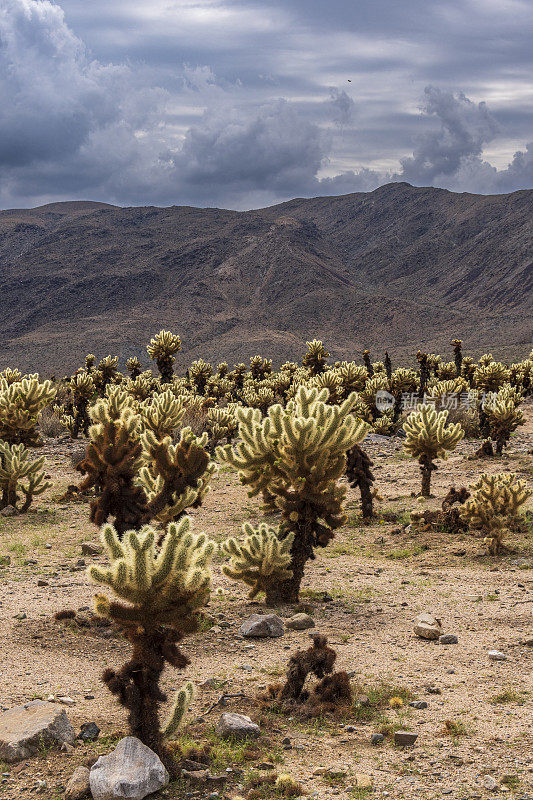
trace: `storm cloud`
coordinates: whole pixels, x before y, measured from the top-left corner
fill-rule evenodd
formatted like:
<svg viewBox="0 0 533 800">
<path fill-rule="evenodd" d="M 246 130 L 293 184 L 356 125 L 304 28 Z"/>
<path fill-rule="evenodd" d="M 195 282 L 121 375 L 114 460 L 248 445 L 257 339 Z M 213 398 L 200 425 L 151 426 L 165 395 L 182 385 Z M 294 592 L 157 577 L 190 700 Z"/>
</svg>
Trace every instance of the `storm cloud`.
<svg viewBox="0 0 533 800">
<path fill-rule="evenodd" d="M 412 0 L 400 8 L 393 0 L 380 0 L 368 5 L 338 0 L 327 4 L 200 0 L 90 0 L 0 0 L 0 203 L 3 208 L 67 199 L 92 199 L 125 204 L 191 204 L 249 208 L 299 196 L 367 191 L 392 180 L 473 192 L 507 192 L 533 186 L 533 99 L 529 82 L 530 56 L 527 43 L 532 7 L 521 0 L 471 0 L 428 3 Z"/>
</svg>

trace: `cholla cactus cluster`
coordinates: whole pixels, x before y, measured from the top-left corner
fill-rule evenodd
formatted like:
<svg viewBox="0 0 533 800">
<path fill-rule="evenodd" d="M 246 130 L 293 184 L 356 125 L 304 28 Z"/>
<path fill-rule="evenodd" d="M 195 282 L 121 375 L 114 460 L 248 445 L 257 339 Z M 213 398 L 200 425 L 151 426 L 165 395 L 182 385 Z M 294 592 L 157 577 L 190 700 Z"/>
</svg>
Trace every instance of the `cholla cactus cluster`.
<svg viewBox="0 0 533 800">
<path fill-rule="evenodd" d="M 222 568 L 225 575 L 235 580 L 241 580 L 251 587 L 249 598 L 253 600 L 260 591 L 267 592 L 270 585 L 275 582 L 288 580 L 293 576 L 290 568 L 291 560 L 291 549 L 295 534 L 290 534 L 281 541 L 278 535 L 278 531 L 263 522 L 256 528 L 246 522 L 242 529 L 244 536 L 241 542 L 232 537 L 223 542 L 221 546 L 222 552 L 230 557 L 229 563 Z"/>
<path fill-rule="evenodd" d="M 23 444 L 27 446 L 36 446 L 39 442 L 38 423 L 40 413 L 44 406 L 52 403 L 56 395 L 56 389 L 52 384 L 50 380 L 40 381 L 38 374 L 33 374 L 22 377 L 18 371 L 7 370 L 0 374 L 0 439 L 12 444 Z"/>
<path fill-rule="evenodd" d="M 94 486 L 99 492 L 91 504 L 91 521 L 100 526 L 112 516 L 120 535 L 130 528 L 139 529 L 153 518 L 165 524 L 180 517 L 188 507 L 199 507 L 208 490 L 215 466 L 205 449 L 207 434 L 198 439 L 189 428 L 181 428 L 178 441 L 174 444 L 171 435 L 185 413 L 182 403 L 168 392 L 153 397 L 150 403 L 137 403 L 134 398 L 119 386 L 111 386 L 89 411 L 93 424 L 89 431 L 90 440 L 86 457 L 78 466 L 79 471 L 87 476 L 78 489 L 84 493 Z"/>
<path fill-rule="evenodd" d="M 513 473 L 500 473 L 490 476 L 484 472 L 471 489 L 471 495 L 464 505 L 461 517 L 472 527 L 481 530 L 485 535 L 484 541 L 488 544 L 489 554 L 499 554 L 505 547 L 502 540 L 507 532 L 517 525 L 521 508 L 532 495 L 525 481 L 520 479 Z"/>
<path fill-rule="evenodd" d="M 43 468 L 45 461 L 45 456 L 32 460 L 30 451 L 21 444 L 18 445 L 0 441 L 0 509 L 11 506 L 20 513 L 26 512 L 29 508 L 34 497 L 43 494 L 51 484 L 46 481 Z M 21 494 L 24 499 L 20 506 Z"/>
<path fill-rule="evenodd" d="M 453 424 L 447 424 L 448 414 L 447 410 L 438 412 L 432 405 L 422 405 L 409 415 L 404 425 L 406 436 L 404 447 L 406 452 L 412 457 L 418 459 L 422 476 L 422 485 L 421 492 L 424 497 L 430 497 L 431 473 L 438 468 L 433 462 L 437 458 L 446 458 L 447 454 L 454 449 L 464 436 L 464 432 L 459 423 Z"/>
<path fill-rule="evenodd" d="M 306 561 L 314 556 L 314 547 L 327 545 L 336 530 L 344 521 L 342 507 L 346 490 L 337 483 L 345 468 L 347 450 L 363 439 L 369 429 L 367 424 L 349 414 L 356 397 L 352 394 L 339 406 L 327 405 L 328 390 L 307 389 L 301 386 L 294 400 L 289 401 L 285 409 L 280 405 L 271 406 L 265 419 L 257 409 L 237 409 L 240 443 L 233 449 L 230 445 L 217 448 L 217 459 L 238 469 L 243 484 L 249 487 L 250 497 L 261 493 L 270 507 L 281 510 L 283 520 L 280 535 L 294 534 L 291 567 L 293 575 L 290 579 L 272 584 L 267 591 L 267 600 L 272 603 L 279 599 L 288 602 L 297 599 Z"/>
<path fill-rule="evenodd" d="M 169 525 L 161 546 L 157 547 L 158 533 L 150 527 L 127 532 L 121 541 L 114 527 L 107 525 L 101 530 L 101 540 L 108 554 L 110 565 L 107 569 L 92 565 L 88 571 L 91 579 L 110 588 L 118 600 L 99 593 L 95 599 L 95 610 L 101 616 L 107 617 L 118 625 L 132 645 L 132 657 L 120 670 L 106 669 L 103 675 L 104 682 L 129 713 L 128 719 L 131 732 L 159 755 L 171 773 L 175 773 L 175 765 L 163 741 L 177 734 L 193 697 L 193 685 L 189 682 L 176 693 L 172 708 L 164 726 L 160 727 L 158 706 L 167 699 L 158 684 L 165 664 L 183 669 L 189 662 L 178 645 L 184 635 L 198 628 L 201 612 L 209 598 L 211 583 L 211 560 L 216 547 L 205 535 L 192 533 L 190 519 L 185 517 L 179 523 Z"/>
</svg>

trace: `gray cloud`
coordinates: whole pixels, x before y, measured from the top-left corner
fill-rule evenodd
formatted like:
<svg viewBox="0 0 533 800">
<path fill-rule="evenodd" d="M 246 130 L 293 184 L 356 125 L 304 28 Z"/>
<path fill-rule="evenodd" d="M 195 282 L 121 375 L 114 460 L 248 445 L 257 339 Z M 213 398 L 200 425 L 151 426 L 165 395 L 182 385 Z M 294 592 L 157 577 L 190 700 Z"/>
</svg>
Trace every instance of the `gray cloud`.
<svg viewBox="0 0 533 800">
<path fill-rule="evenodd" d="M 516 153 L 508 165 L 498 169 L 483 156 L 488 144 L 493 153 L 524 136 L 533 115 L 527 99 L 522 17 L 524 2 L 512 0 L 513 16 L 505 15 L 490 1 L 481 20 L 477 0 L 428 3 L 412 0 L 399 11 L 395 0 L 378 0 L 363 11 L 349 0 L 335 0 L 327 6 L 312 4 L 209 0 L 115 0 L 112 4 L 85 0 L 3 0 L 0 16 L 0 204 L 5 207 L 76 198 L 99 199 L 123 204 L 182 203 L 246 208 L 300 196 L 366 191 L 393 179 L 466 191 L 503 192 L 532 186 L 532 143 Z M 468 62 L 466 29 L 476 38 L 483 33 L 497 70 L 511 53 L 500 37 L 516 44 L 516 69 L 503 71 L 498 85 L 493 67 L 476 52 Z M 461 43 L 465 91 L 440 81 L 426 86 L 421 80 L 453 62 L 453 76 L 460 79 L 457 54 L 444 45 L 447 37 Z M 471 80 L 482 68 L 495 79 L 487 81 L 488 103 Z"/>
</svg>

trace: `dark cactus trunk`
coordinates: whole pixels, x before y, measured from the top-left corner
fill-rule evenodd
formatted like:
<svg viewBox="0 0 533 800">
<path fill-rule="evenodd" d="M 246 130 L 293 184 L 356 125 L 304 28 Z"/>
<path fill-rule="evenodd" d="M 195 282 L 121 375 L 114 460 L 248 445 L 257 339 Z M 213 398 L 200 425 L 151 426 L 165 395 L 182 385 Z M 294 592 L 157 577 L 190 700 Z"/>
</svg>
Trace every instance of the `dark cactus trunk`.
<svg viewBox="0 0 533 800">
<path fill-rule="evenodd" d="M 270 584 L 266 592 L 266 605 L 273 606 L 298 603 L 300 588 L 304 573 L 306 561 L 313 558 L 313 528 L 315 520 L 310 509 L 307 509 L 301 524 L 295 531 L 295 536 L 291 551 L 292 557 L 290 567 L 293 573 L 290 579 Z"/>
<path fill-rule="evenodd" d="M 437 469 L 436 465 L 432 463 L 431 459 L 427 456 L 422 456 L 419 460 L 422 477 L 421 495 L 424 497 L 430 497 L 431 495 L 430 488 L 431 490 L 431 472 Z"/>
</svg>

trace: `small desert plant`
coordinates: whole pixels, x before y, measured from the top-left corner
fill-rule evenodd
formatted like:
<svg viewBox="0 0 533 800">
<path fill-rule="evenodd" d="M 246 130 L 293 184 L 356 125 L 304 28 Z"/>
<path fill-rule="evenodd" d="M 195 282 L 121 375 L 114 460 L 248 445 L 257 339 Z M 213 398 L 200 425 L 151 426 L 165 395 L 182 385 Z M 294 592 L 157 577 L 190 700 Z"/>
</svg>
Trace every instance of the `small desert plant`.
<svg viewBox="0 0 533 800">
<path fill-rule="evenodd" d="M 519 522 L 519 511 L 532 494 L 525 481 L 520 479 L 513 473 L 499 473 L 493 476 L 483 473 L 471 489 L 471 496 L 464 504 L 462 516 L 471 527 L 482 531 L 485 535 L 484 541 L 488 544 L 489 554 L 496 555 L 503 550 L 509 550 L 502 541 L 506 533 L 511 529 L 516 528 Z"/>
<path fill-rule="evenodd" d="M 329 354 L 321 341 L 315 339 L 306 343 L 308 348 L 303 358 L 302 364 L 309 369 L 312 376 L 322 373 L 326 368 L 326 360 L 329 356 Z"/>
<path fill-rule="evenodd" d="M 234 580 L 241 580 L 251 587 L 249 598 L 253 599 L 259 592 L 268 590 L 269 585 L 275 582 L 290 579 L 291 548 L 295 534 L 291 534 L 281 541 L 276 530 L 263 523 L 256 529 L 251 524 L 245 523 L 242 528 L 244 536 L 242 542 L 232 538 L 225 541 L 221 547 L 222 551 L 231 558 L 229 564 L 222 567 L 223 573 Z"/>
<path fill-rule="evenodd" d="M 438 468 L 433 462 L 438 457 L 446 458 L 447 453 L 455 448 L 465 435 L 459 423 L 447 425 L 448 411 L 437 412 L 431 405 L 420 405 L 417 410 L 412 412 L 408 417 L 404 425 L 406 436 L 404 447 L 407 453 L 412 457 L 418 459 L 422 476 L 421 495 L 429 498 L 430 493 L 431 473 Z"/>
</svg>

